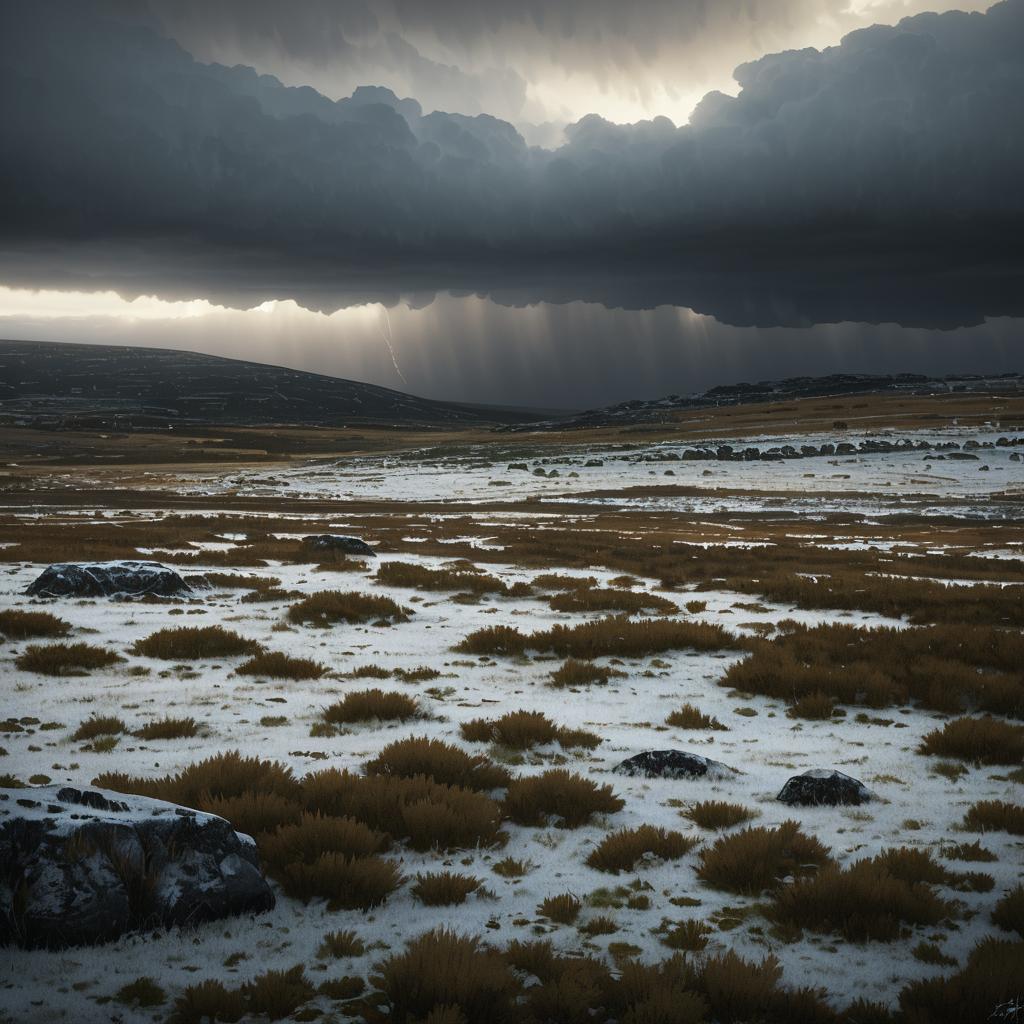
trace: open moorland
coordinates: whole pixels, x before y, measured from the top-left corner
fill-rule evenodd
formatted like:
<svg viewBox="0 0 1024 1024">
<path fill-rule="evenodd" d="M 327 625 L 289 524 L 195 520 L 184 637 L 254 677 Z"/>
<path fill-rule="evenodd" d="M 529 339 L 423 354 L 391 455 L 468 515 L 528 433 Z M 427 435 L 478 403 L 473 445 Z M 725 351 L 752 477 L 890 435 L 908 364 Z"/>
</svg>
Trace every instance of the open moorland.
<svg viewBox="0 0 1024 1024">
<path fill-rule="evenodd" d="M 0 656 L 3 684 L 0 813 L 46 811 L 32 793 L 60 785 L 172 802 L 220 817 L 252 840 L 277 904 L 225 920 L 133 930 L 102 945 L 7 950 L 1 1004 L 11 1022 L 268 1020 L 682 1024 L 754 1021 L 936 1024 L 1019 1019 L 1024 971 L 1024 398 L 975 393 L 822 398 L 678 411 L 661 422 L 569 430 L 223 427 L 146 433 L 3 427 L 0 443 Z M 51 563 L 145 560 L 173 569 L 188 589 L 170 598 L 34 597 L 25 592 Z M 806 807 L 778 799 L 788 779 L 819 768 L 859 779 L 863 803 Z M 668 749 L 708 758 L 704 772 L 672 779 L 615 770 L 634 756 Z M 317 546 L 305 537 L 357 536 L 373 553 Z M 69 842 L 65 860 L 91 856 Z"/>
</svg>

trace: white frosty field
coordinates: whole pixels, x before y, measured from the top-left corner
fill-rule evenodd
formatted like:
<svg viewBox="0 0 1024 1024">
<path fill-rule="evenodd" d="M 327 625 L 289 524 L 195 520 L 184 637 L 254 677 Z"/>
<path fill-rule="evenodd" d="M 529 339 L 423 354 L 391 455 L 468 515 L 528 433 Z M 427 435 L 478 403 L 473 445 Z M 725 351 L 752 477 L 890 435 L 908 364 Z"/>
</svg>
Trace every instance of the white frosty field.
<svg viewBox="0 0 1024 1024">
<path fill-rule="evenodd" d="M 455 603 L 450 594 L 380 585 L 372 574 L 388 560 L 440 568 L 445 558 L 415 553 L 419 525 L 402 550 L 383 553 L 362 571 L 333 572 L 287 561 L 235 569 L 191 563 L 186 571 L 271 575 L 288 591 L 351 590 L 387 596 L 413 611 L 409 621 L 389 626 L 339 624 L 329 629 L 287 624 L 285 614 L 295 598 L 242 604 L 244 590 L 212 588 L 181 604 L 77 599 L 32 603 L 22 594 L 44 565 L 10 561 L 0 574 L 0 608 L 46 609 L 72 624 L 70 637 L 115 650 L 127 660 L 85 675 L 51 678 L 14 667 L 31 640 L 3 645 L 3 716 L 22 725 L 2 738 L 1 770 L 21 779 L 85 786 L 102 771 L 157 777 L 228 749 L 280 761 L 300 775 L 329 766 L 357 770 L 389 742 L 410 736 L 435 737 L 511 763 L 513 772 L 536 773 L 557 763 L 614 788 L 626 806 L 575 830 L 506 825 L 505 848 L 440 854 L 391 851 L 405 876 L 445 868 L 482 878 L 490 892 L 453 907 L 423 907 L 404 885 L 374 911 L 331 911 L 281 895 L 271 913 L 121 939 L 105 946 L 54 951 L 5 950 L 0 1021 L 162 1021 L 171 1003 L 149 1011 L 106 1000 L 140 975 L 156 978 L 172 1000 L 185 987 L 212 976 L 234 986 L 269 969 L 303 964 L 312 982 L 342 974 L 366 975 L 375 961 L 440 923 L 502 945 L 511 939 L 549 938 L 559 952 L 605 954 L 610 943 L 631 943 L 648 962 L 670 955 L 654 931 L 663 922 L 695 918 L 712 926 L 707 953 L 731 949 L 748 959 L 778 956 L 785 985 L 823 987 L 837 1010 L 859 996 L 891 1006 L 907 981 L 950 973 L 950 968 L 922 962 L 912 951 L 925 940 L 961 965 L 980 938 L 1001 933 L 988 918 L 994 901 L 1021 880 L 1023 838 L 1005 832 L 957 833 L 967 807 L 983 799 L 1021 803 L 1021 787 L 1003 767 L 970 765 L 956 781 L 930 771 L 937 760 L 916 752 L 923 736 L 951 717 L 911 705 L 877 711 L 849 705 L 845 717 L 819 721 L 790 718 L 782 701 L 733 691 L 719 683 L 729 665 L 747 656 L 739 651 L 671 650 L 643 658 L 595 659 L 626 674 L 602 686 L 558 690 L 546 684 L 559 657 L 475 657 L 452 650 L 471 631 L 501 623 L 528 632 L 602 617 L 600 612 L 553 612 L 544 597 L 484 596 L 480 603 Z M 1009 447 L 981 451 L 979 461 L 924 461 L 922 453 L 821 457 L 766 464 L 638 460 L 693 446 L 539 450 L 526 459 L 503 451 L 420 452 L 278 468 L 177 473 L 176 493 L 210 496 L 206 514 L 217 514 L 219 496 L 281 498 L 280 513 L 251 512 L 252 523 L 286 538 L 301 499 L 392 501 L 399 525 L 403 502 L 462 502 L 452 517 L 473 517 L 472 503 L 509 502 L 517 507 L 480 509 L 466 541 L 496 557 L 489 529 L 507 522 L 556 531 L 605 507 L 704 514 L 798 512 L 802 520 L 839 512 L 877 516 L 896 511 L 997 524 L 1022 518 L 1024 471 Z M 699 848 L 674 862 L 652 862 L 617 877 L 588 867 L 583 860 L 609 830 L 648 824 L 681 831 L 708 846 L 717 838 L 682 817 L 682 806 L 709 799 L 737 802 L 758 812 L 753 824 L 772 826 L 793 818 L 843 865 L 900 845 L 929 850 L 938 860 L 947 843 L 981 838 L 995 862 L 946 866 L 992 874 L 992 892 L 941 892 L 963 904 L 959 918 L 894 942 L 852 943 L 808 932 L 792 943 L 774 938 L 761 915 L 741 912 L 765 901 L 716 890 L 696 878 Z M 234 673 L 244 657 L 174 663 L 130 653 L 133 643 L 164 627 L 221 625 L 278 652 L 325 663 L 330 675 L 307 681 L 265 680 Z M 708 586 L 662 589 L 659 580 L 638 575 L 628 589 L 706 605 L 673 617 L 721 625 L 740 638 L 768 634 L 781 619 L 906 627 L 906 621 L 863 611 L 806 610 Z M 589 730 L 602 739 L 593 751 L 542 747 L 518 757 L 461 739 L 460 723 L 523 709 L 542 711 L 561 726 Z M 325 706 L 370 685 L 415 696 L 423 717 L 413 722 L 355 724 L 330 737 L 309 735 Z M 836 768 L 865 782 L 878 799 L 859 807 L 786 807 L 775 796 L 789 777 L 813 768 Z M 665 747 L 700 753 L 737 769 L 728 780 L 649 780 L 612 774 L 611 767 L 633 754 Z M 201 732 L 188 740 L 144 741 L 125 734 L 111 750 L 97 753 L 69 735 L 91 715 L 121 717 L 131 730 L 165 715 L 195 717 Z M 885 549 L 886 527 L 876 522 L 871 537 L 832 522 L 805 540 L 812 548 Z M 480 566 L 510 586 L 548 570 L 596 578 L 604 587 L 621 573 L 605 568 L 527 568 L 490 559 Z M 324 932 L 351 928 L 371 947 L 364 957 L 329 963 L 316 956 Z M 663 484 L 704 489 L 687 495 L 595 496 L 573 511 L 545 509 L 545 500 Z M 576 925 L 552 925 L 536 913 L 544 897 L 571 891 L 585 902 Z M 1017 571 L 1021 542 L 997 527 L 971 546 Z M 666 716 L 686 702 L 723 722 L 728 731 L 690 731 L 665 726 Z M 648 909 L 608 908 L 599 893 L 638 879 L 651 898 Z M 366 664 L 393 670 L 433 667 L 441 676 L 417 683 L 348 677 Z M 322 516 L 323 531 L 361 533 L 363 515 L 338 511 Z M 68 522 L 128 522 L 116 508 L 62 511 Z M 949 429 L 930 439 L 993 441 L 1002 432 Z M 522 878 L 501 878 L 491 867 L 507 856 L 529 862 Z M 589 938 L 579 927 L 600 914 L 614 918 L 616 932 Z M 346 1019 L 345 1011 L 322 996 L 313 1001 L 323 1020 Z M 821 438 L 758 437 L 757 446 L 827 442 Z M 189 550 L 225 551 L 239 538 L 226 537 Z M 32 531 L 34 511 L 16 510 L 23 531 Z M 719 519 L 711 545 L 721 545 L 729 522 Z M 131 518 L 135 525 L 160 518 L 153 512 Z M 669 903 L 680 896 L 700 901 L 690 907 Z M 534 476 L 533 469 L 558 470 L 557 478 Z"/>
</svg>

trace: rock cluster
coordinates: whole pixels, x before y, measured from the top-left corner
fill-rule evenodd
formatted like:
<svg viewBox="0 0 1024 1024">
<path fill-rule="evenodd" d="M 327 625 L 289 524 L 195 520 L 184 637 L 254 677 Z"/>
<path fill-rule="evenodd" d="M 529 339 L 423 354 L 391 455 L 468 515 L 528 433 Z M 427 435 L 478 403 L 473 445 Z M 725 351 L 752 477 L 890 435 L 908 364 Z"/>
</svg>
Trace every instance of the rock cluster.
<svg viewBox="0 0 1024 1024">
<path fill-rule="evenodd" d="M 834 769 L 813 769 L 788 779 L 777 797 L 778 800 L 791 806 L 850 805 L 858 805 L 874 799 L 874 795 L 858 780 Z"/>
<path fill-rule="evenodd" d="M 267 911 L 275 905 L 274 895 L 261 872 L 254 842 L 221 818 L 162 801 L 104 791 L 50 786 L 0 791 L 0 943 L 30 947 L 60 948 L 110 941 L 127 932 L 149 927 L 191 924 L 240 914 Z"/>
<path fill-rule="evenodd" d="M 671 779 L 707 777 L 718 779 L 727 778 L 737 773 L 734 769 L 720 762 L 709 759 L 697 754 L 672 749 L 643 752 L 627 759 L 616 765 L 613 771 L 624 775 Z"/>
<path fill-rule="evenodd" d="M 311 535 L 303 538 L 304 545 L 316 551 L 338 551 L 349 554 L 368 556 L 375 556 L 376 552 L 371 546 L 359 538 L 350 536 L 327 534 Z"/>
<path fill-rule="evenodd" d="M 118 560 L 106 562 L 82 563 L 60 563 L 51 565 L 30 584 L 26 591 L 27 596 L 49 598 L 80 597 L 118 597 L 150 595 L 168 597 L 191 594 L 191 587 L 177 572 L 157 562 L 145 561 Z"/>
</svg>

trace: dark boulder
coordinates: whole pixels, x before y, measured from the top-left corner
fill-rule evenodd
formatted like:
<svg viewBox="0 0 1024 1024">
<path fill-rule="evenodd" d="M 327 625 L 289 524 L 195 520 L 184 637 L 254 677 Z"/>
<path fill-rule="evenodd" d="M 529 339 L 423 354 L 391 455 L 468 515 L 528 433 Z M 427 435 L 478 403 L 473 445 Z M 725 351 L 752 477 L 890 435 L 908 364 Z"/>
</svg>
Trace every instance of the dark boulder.
<svg viewBox="0 0 1024 1024">
<path fill-rule="evenodd" d="M 261 872 L 253 840 L 236 832 L 225 819 L 157 800 L 102 791 L 49 786 L 16 791 L 33 795 L 30 808 L 11 791 L 0 790 L 0 943 L 54 949 L 107 942 L 133 930 L 191 924 L 272 909 L 276 899 Z"/>
<path fill-rule="evenodd" d="M 304 545 L 316 551 L 338 551 L 348 554 L 368 556 L 375 556 L 376 552 L 371 546 L 359 538 L 350 536 L 327 534 L 321 535 L 311 535 L 303 538 Z"/>
<path fill-rule="evenodd" d="M 647 751 L 629 758 L 616 765 L 613 771 L 623 775 L 673 779 L 706 777 L 720 779 L 736 774 L 736 770 L 720 762 L 695 754 L 678 750 L 667 750 Z"/>
<path fill-rule="evenodd" d="M 192 594 L 192 589 L 177 572 L 157 562 L 141 561 L 111 561 L 91 563 L 63 563 L 50 565 L 25 591 L 28 596 L 48 598 L 75 597 L 114 597 L 150 595 L 168 597 Z"/>
<path fill-rule="evenodd" d="M 836 770 L 822 769 L 812 769 L 788 780 L 777 796 L 778 800 L 791 806 L 848 805 L 858 805 L 874 799 L 874 794 L 858 780 Z"/>
</svg>

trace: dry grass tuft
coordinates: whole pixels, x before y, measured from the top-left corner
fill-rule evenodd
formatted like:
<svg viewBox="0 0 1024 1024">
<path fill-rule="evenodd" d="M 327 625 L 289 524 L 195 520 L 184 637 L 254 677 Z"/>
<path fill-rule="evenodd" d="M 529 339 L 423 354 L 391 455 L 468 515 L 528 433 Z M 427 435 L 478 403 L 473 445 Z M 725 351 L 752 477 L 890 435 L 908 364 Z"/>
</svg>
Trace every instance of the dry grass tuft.
<svg viewBox="0 0 1024 1024">
<path fill-rule="evenodd" d="M 162 740 L 188 738 L 196 736 L 198 731 L 198 725 L 195 719 L 191 717 L 175 718 L 167 716 L 147 723 L 132 733 L 135 737 L 146 740 Z"/>
<path fill-rule="evenodd" d="M 21 640 L 35 638 L 65 636 L 71 631 L 71 624 L 47 612 L 38 612 L 13 609 L 0 610 L 0 634 L 9 640 Z"/>
<path fill-rule="evenodd" d="M 319 678 L 327 672 L 327 667 L 310 659 L 294 658 L 279 652 L 263 652 L 246 661 L 235 670 L 238 675 L 258 676 L 275 679 L 283 679 L 302 680 Z"/>
<path fill-rule="evenodd" d="M 1002 930 L 1015 932 L 1019 937 L 1024 938 L 1024 884 L 1019 884 L 1014 888 L 1005 892 L 992 910 L 991 918 L 993 923 Z"/>
<path fill-rule="evenodd" d="M 104 716 L 92 715 L 81 723 L 71 737 L 72 741 L 81 741 L 92 740 L 100 736 L 108 736 L 122 734 L 127 732 L 127 726 L 121 719 L 113 716 Z"/>
<path fill-rule="evenodd" d="M 586 863 L 591 868 L 616 874 L 634 869 L 642 862 L 654 860 L 677 860 L 694 848 L 698 841 L 675 831 L 668 831 L 648 825 L 644 825 L 631 829 L 625 828 L 606 836 L 587 858 Z"/>
<path fill-rule="evenodd" d="M 797 822 L 787 821 L 776 827 L 749 827 L 737 833 L 721 837 L 713 846 L 702 851 L 698 875 L 700 879 L 715 888 L 742 894 L 755 895 L 767 889 L 775 889 L 789 876 L 799 877 L 811 874 L 830 861 L 828 849 L 817 840 L 802 833 Z"/>
<path fill-rule="evenodd" d="M 411 563 L 391 561 L 381 565 L 376 574 L 376 581 L 385 585 L 413 588 L 430 591 L 461 591 L 475 594 L 492 593 L 506 594 L 508 587 L 499 579 L 485 572 L 472 568 L 451 569 L 447 568 L 431 568 Z"/>
<path fill-rule="evenodd" d="M 459 786 L 473 790 L 486 791 L 507 786 L 510 779 L 509 772 L 481 755 L 470 755 L 459 748 L 438 740 L 410 737 L 409 739 L 397 741 L 385 747 L 376 758 L 366 763 L 364 769 L 368 775 L 384 775 L 403 778 L 425 776 L 438 783 Z"/>
<path fill-rule="evenodd" d="M 671 727 L 690 730 L 704 730 L 727 731 L 727 727 L 717 719 L 702 712 L 692 704 L 687 703 L 677 710 L 670 713 L 666 719 L 666 724 Z"/>
<path fill-rule="evenodd" d="M 599 665 L 591 661 L 572 658 L 567 658 L 559 668 L 551 673 L 548 685 L 557 688 L 577 687 L 593 685 L 607 685 L 610 679 L 614 677 L 625 677 L 625 673 Z"/>
<path fill-rule="evenodd" d="M 995 831 L 1006 832 L 1013 835 L 1024 835 L 1024 806 L 996 800 L 977 802 L 970 807 L 965 815 L 963 827 L 970 831 Z"/>
<path fill-rule="evenodd" d="M 689 952 L 699 952 L 705 949 L 712 930 L 707 924 L 692 919 L 688 919 L 668 926 L 659 934 L 660 942 L 670 949 Z"/>
<path fill-rule="evenodd" d="M 563 612 L 577 612 L 592 611 L 633 613 L 652 612 L 663 614 L 676 614 L 680 609 L 674 602 L 658 595 L 621 589 L 590 587 L 586 588 L 575 588 L 558 593 L 548 601 L 552 610 Z"/>
<path fill-rule="evenodd" d="M 941 854 L 947 859 L 968 862 L 979 862 L 990 863 L 999 860 L 996 855 L 980 845 L 979 841 L 975 840 L 969 843 L 963 842 L 942 848 Z"/>
<path fill-rule="evenodd" d="M 343 699 L 325 708 L 322 715 L 329 724 L 344 724 L 377 720 L 384 721 L 403 721 L 420 716 L 419 708 L 416 700 L 398 691 L 385 691 L 376 688 L 347 693 Z"/>
<path fill-rule="evenodd" d="M 899 995 L 901 1019 L 922 1024 L 962 1024 L 979 1019 L 980 1008 L 988 1021 L 998 1020 L 1013 1021 L 1014 1005 L 1020 1006 L 1020 980 L 1024 973 L 1024 942 L 1012 942 L 989 938 L 981 941 L 972 951 L 964 968 L 955 975 L 910 982 Z"/>
<path fill-rule="evenodd" d="M 370 981 L 379 993 L 381 1006 L 387 1013 L 380 1018 L 395 1024 L 412 1024 L 432 1018 L 432 1024 L 446 1019 L 437 1017 L 435 1011 L 442 1010 L 449 1014 L 448 1020 L 469 1022 L 488 1021 L 494 1024 L 512 1024 L 522 1018 L 514 1003 L 520 987 L 505 959 L 496 952 L 485 949 L 476 938 L 460 936 L 445 929 L 436 929 L 410 942 L 402 953 L 392 955 L 379 964 Z"/>
<path fill-rule="evenodd" d="M 828 720 L 832 717 L 837 702 L 833 697 L 820 691 L 807 694 L 795 701 L 788 709 L 788 713 L 791 717 L 814 721 L 821 721 Z"/>
<path fill-rule="evenodd" d="M 518 711 L 510 712 L 495 720 L 475 719 L 463 724 L 459 729 L 463 738 L 471 742 L 491 742 L 516 750 L 523 750 L 556 742 L 564 748 L 581 747 L 592 750 L 602 742 L 600 737 L 582 730 L 570 730 L 559 727 L 542 712 Z"/>
<path fill-rule="evenodd" d="M 206 980 L 195 985 L 187 986 L 175 1002 L 167 1024 L 205 1024 L 209 1021 L 237 1022 L 245 1015 L 248 1009 L 247 1001 L 241 991 L 229 989 L 220 981 Z"/>
<path fill-rule="evenodd" d="M 699 827 L 711 831 L 724 830 L 749 821 L 757 817 L 759 813 L 739 804 L 722 801 L 703 801 L 691 805 L 682 812 L 682 816 L 691 821 Z"/>
<path fill-rule="evenodd" d="M 822 696 L 843 704 L 859 704 L 879 708 L 916 701 L 923 707 L 954 714 L 971 707 L 998 714 L 1024 716 L 1024 683 L 1016 667 L 1024 661 L 1024 637 L 994 628 L 946 625 L 918 629 L 862 628 L 840 623 L 808 627 L 792 623 L 776 639 L 747 641 L 752 656 L 729 667 L 719 684 L 742 691 L 782 699 L 792 704 L 814 697 L 820 710 Z"/>
<path fill-rule="evenodd" d="M 131 648 L 134 654 L 168 660 L 194 660 L 204 658 L 230 657 L 246 654 L 254 654 L 260 651 L 260 644 L 220 626 L 203 627 L 183 627 L 162 629 L 139 641 Z"/>
<path fill-rule="evenodd" d="M 486 627 L 467 636 L 455 649 L 465 653 L 495 655 L 517 655 L 529 650 L 551 651 L 563 657 L 592 658 L 603 656 L 640 657 L 673 649 L 718 650 L 736 647 L 736 640 L 719 626 L 666 619 L 649 619 L 633 620 L 620 615 L 583 623 L 571 627 L 557 624 L 549 630 L 526 635 L 511 627 L 504 626 Z"/>
<path fill-rule="evenodd" d="M 552 818 L 562 828 L 574 828 L 585 824 L 593 815 L 613 813 L 623 808 L 625 802 L 617 797 L 609 785 L 598 786 L 590 780 L 562 769 L 551 769 L 537 776 L 516 779 L 509 786 L 504 804 L 506 815 L 520 825 L 543 826 Z"/>
<path fill-rule="evenodd" d="M 936 896 L 927 883 L 920 881 L 910 882 L 893 873 L 880 857 L 856 862 L 845 869 L 828 863 L 813 877 L 800 879 L 775 893 L 770 915 L 772 919 L 792 928 L 807 928 L 815 932 L 840 934 L 850 942 L 893 941 L 905 935 L 907 925 L 934 926 L 951 914 L 953 907 Z"/>
<path fill-rule="evenodd" d="M 249 790 L 238 795 L 228 796 L 202 796 L 195 802 L 202 805 L 199 809 L 222 817 L 229 821 L 237 831 L 253 836 L 273 831 L 281 826 L 296 823 L 301 816 L 302 808 L 296 801 L 272 792 L 257 792 Z"/>
<path fill-rule="evenodd" d="M 378 856 L 353 857 L 340 853 L 324 853 L 311 863 L 297 861 L 285 866 L 281 872 L 280 879 L 286 892 L 293 897 L 304 900 L 326 898 L 329 909 L 355 909 L 366 910 L 379 905 L 403 883 L 399 868 L 394 862 Z"/>
<path fill-rule="evenodd" d="M 330 958 L 339 959 L 349 957 L 362 957 L 366 951 L 365 943 L 351 929 L 324 933 L 317 953 L 318 957 L 324 959 Z"/>
<path fill-rule="evenodd" d="M 408 621 L 409 613 L 390 598 L 356 592 L 320 591 L 298 602 L 289 609 L 287 616 L 289 622 L 327 628 L 340 622 L 353 623 L 370 622 L 388 624 Z"/>
<path fill-rule="evenodd" d="M 71 644 L 31 645 L 14 661 L 17 668 L 38 674 L 59 677 L 85 674 L 91 670 L 103 668 L 124 661 L 122 657 L 112 651 L 82 642 Z"/>
<path fill-rule="evenodd" d="M 281 825 L 274 831 L 260 833 L 257 837 L 260 854 L 270 872 L 276 876 L 281 874 L 293 863 L 313 864 L 328 852 L 350 857 L 365 857 L 387 850 L 389 843 L 385 835 L 352 818 L 322 816 L 318 814 L 302 813 L 297 819 Z"/>
<path fill-rule="evenodd" d="M 413 896 L 426 906 L 444 906 L 463 904 L 469 896 L 481 888 L 482 882 L 477 878 L 450 872 L 436 872 L 417 875 L 416 881 L 410 890 Z"/>
<path fill-rule="evenodd" d="M 166 992 L 152 978 L 143 976 L 121 987 L 114 997 L 116 1001 L 128 1006 L 147 1008 L 163 1005 L 166 1001 Z"/>
<path fill-rule="evenodd" d="M 1013 725 L 990 716 L 979 718 L 960 718 L 946 723 L 942 729 L 933 731 L 924 736 L 918 752 L 945 757 L 953 757 L 980 764 L 997 765 L 1016 765 L 1024 763 L 1024 726 Z"/>
<path fill-rule="evenodd" d="M 582 905 L 580 899 L 571 893 L 565 893 L 545 898 L 537 908 L 537 913 L 551 921 L 558 924 L 568 925 L 574 923 L 580 913 Z"/>
<path fill-rule="evenodd" d="M 268 970 L 242 986 L 242 993 L 246 1000 L 248 1013 L 256 1015 L 263 1015 L 274 1021 L 289 1017 L 315 995 L 315 989 L 307 978 L 301 964 L 287 970 Z"/>
</svg>

